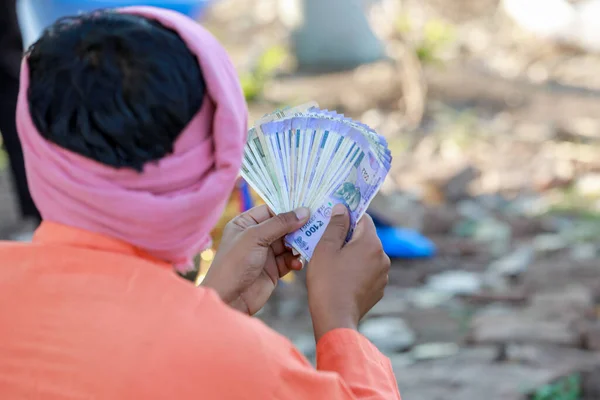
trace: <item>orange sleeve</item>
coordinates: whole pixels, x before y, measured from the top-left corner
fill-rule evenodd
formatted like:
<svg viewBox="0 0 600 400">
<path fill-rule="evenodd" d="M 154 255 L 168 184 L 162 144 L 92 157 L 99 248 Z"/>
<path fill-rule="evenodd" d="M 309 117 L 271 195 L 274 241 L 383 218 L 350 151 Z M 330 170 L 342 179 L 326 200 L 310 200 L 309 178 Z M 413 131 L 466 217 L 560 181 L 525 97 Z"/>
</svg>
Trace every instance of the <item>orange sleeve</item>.
<svg viewBox="0 0 600 400">
<path fill-rule="evenodd" d="M 350 400 L 400 400 L 397 384 L 389 360 L 359 333 L 348 329 L 333 330 L 322 337 L 317 346 L 317 370 L 288 339 L 271 329 L 258 319 L 246 316 L 221 303 L 216 294 L 206 290 L 197 308 L 182 306 L 178 312 L 169 311 L 159 316 L 151 314 L 155 323 L 150 330 L 157 346 L 144 346 L 136 360 L 134 383 L 128 380 L 128 388 L 136 390 L 130 394 L 119 398 L 146 398 L 198 399 L 198 393 L 206 399 Z"/>
<path fill-rule="evenodd" d="M 289 400 L 311 399 L 344 400 L 401 400 L 396 380 L 389 359 L 379 352 L 376 347 L 363 336 L 357 332 L 349 329 L 338 329 L 327 333 L 319 342 L 317 346 L 317 370 L 290 344 L 288 350 L 280 349 L 278 371 L 279 383 L 274 398 Z"/>
<path fill-rule="evenodd" d="M 336 372 L 350 388 L 356 398 L 361 399 L 400 399 L 397 383 L 389 359 L 382 354 L 374 345 L 358 332 L 348 329 L 338 329 L 329 332 L 322 337 L 317 346 L 317 370 Z"/>
</svg>

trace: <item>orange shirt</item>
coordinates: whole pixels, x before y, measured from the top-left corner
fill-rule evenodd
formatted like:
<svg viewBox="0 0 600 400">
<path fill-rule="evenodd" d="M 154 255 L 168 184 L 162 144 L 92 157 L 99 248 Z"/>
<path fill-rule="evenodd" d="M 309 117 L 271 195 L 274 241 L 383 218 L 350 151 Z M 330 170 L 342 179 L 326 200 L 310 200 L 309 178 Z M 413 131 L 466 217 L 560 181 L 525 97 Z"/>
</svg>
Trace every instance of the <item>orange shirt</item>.
<svg viewBox="0 0 600 400">
<path fill-rule="evenodd" d="M 341 329 L 328 332 L 317 344 L 317 369 L 313 368 L 288 340 L 270 329 L 257 319 L 246 316 L 228 307 L 208 288 L 197 288 L 172 273 L 169 265 L 150 258 L 129 245 L 106 237 L 44 221 L 30 244 L 0 242 L 0 400 L 106 399 L 115 400 L 160 399 L 193 400 L 254 399 L 400 399 L 396 382 L 389 360 L 361 335 L 351 330 Z"/>
</svg>

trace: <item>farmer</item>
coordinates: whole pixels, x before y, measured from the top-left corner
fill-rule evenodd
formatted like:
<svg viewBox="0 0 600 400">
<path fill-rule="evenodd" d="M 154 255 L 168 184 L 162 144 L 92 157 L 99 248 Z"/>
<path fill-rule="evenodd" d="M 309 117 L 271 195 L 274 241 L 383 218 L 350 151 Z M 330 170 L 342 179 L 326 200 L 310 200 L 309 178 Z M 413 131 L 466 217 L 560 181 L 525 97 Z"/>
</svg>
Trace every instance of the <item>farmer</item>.
<svg viewBox="0 0 600 400">
<path fill-rule="evenodd" d="M 283 245 L 281 237 L 301 227 L 309 217 L 306 208 L 274 216 L 263 205 L 235 218 L 225 230 L 221 246 L 200 289 L 173 274 L 172 267 L 189 268 L 193 256 L 211 244 L 208 234 L 221 213 L 237 176 L 245 140 L 247 112 L 235 72 L 223 48 L 202 27 L 179 13 L 148 7 L 96 12 L 62 20 L 53 25 L 28 52 L 22 65 L 17 120 L 31 191 L 44 219 L 32 243 L 0 243 L 0 399 L 285 399 L 400 399 L 389 360 L 356 330 L 358 322 L 382 296 L 389 266 L 370 218 L 362 219 L 351 242 L 344 244 L 349 218 L 344 207 L 334 209 L 332 219 L 307 271 L 308 300 L 317 344 L 317 368 L 312 367 L 289 341 L 252 317 L 267 301 L 280 277 L 303 266 Z"/>
</svg>

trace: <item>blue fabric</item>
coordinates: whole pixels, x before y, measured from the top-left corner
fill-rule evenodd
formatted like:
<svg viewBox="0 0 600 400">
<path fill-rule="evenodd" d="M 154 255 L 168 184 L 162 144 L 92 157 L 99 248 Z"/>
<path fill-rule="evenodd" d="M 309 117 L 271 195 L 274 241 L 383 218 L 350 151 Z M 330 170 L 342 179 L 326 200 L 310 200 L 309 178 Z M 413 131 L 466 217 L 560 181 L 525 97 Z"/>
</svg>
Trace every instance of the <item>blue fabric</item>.
<svg viewBox="0 0 600 400">
<path fill-rule="evenodd" d="M 18 0 L 18 7 L 19 19 L 24 40 L 25 47 L 31 45 L 41 34 L 45 28 L 53 23 L 59 18 L 84 12 L 92 11 L 98 9 L 145 5 L 159 7 L 174 10 L 194 18 L 200 17 L 205 8 L 209 5 L 210 0 Z"/>
<path fill-rule="evenodd" d="M 205 7 L 208 2 L 207 0 L 45 0 L 36 2 L 36 11 L 45 17 L 49 24 L 60 17 L 80 12 L 91 11 L 95 9 L 106 8 L 112 8 L 139 5 L 146 5 L 159 7 L 174 10 L 192 17 L 197 17 L 201 10 Z"/>
<path fill-rule="evenodd" d="M 241 195 L 242 205 L 242 212 L 244 212 L 252 208 L 253 206 L 253 201 L 249 185 L 247 183 L 244 179 L 240 178 L 240 184 L 239 186 Z"/>
</svg>

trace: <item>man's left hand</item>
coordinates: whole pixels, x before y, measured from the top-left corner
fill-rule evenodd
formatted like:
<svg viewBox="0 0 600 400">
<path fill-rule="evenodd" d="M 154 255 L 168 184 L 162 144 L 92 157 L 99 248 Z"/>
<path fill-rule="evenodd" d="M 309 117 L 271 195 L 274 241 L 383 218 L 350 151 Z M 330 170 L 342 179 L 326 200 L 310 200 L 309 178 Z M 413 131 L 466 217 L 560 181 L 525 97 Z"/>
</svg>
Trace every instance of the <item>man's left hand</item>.
<svg viewBox="0 0 600 400">
<path fill-rule="evenodd" d="M 300 270 L 302 265 L 298 257 L 285 247 L 283 240 L 284 236 L 301 228 L 309 219 L 309 210 L 305 208 L 273 216 L 267 206 L 263 205 L 254 208 L 236 217 L 225 227 L 220 247 L 210 268 L 202 284 L 215 290 L 226 303 L 235 308 L 250 315 L 254 314 L 264 306 L 275 288 L 279 279 L 292 270 Z"/>
</svg>

